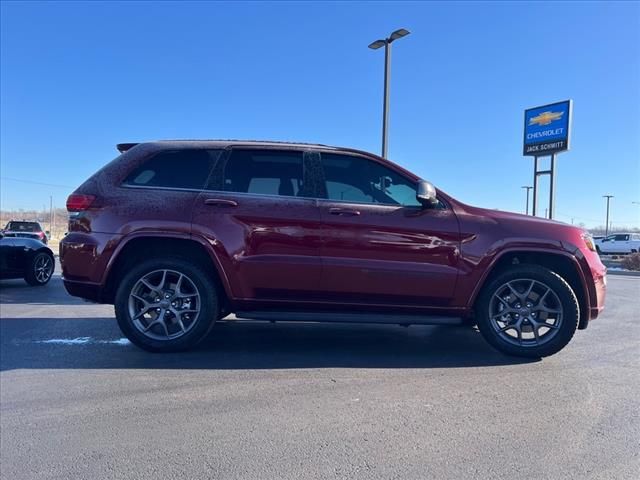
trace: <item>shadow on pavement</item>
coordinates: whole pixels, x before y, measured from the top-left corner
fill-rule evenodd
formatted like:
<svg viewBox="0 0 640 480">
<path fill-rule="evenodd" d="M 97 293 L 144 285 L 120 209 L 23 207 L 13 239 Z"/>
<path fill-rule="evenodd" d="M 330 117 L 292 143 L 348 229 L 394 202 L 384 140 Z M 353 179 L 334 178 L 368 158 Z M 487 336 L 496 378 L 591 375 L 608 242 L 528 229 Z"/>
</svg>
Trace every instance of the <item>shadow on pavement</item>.
<svg viewBox="0 0 640 480">
<path fill-rule="evenodd" d="M 154 354 L 143 351 L 130 344 L 122 345 L 99 342 L 112 341 L 122 337 L 114 318 L 34 319 L 5 318 L 1 323 L 2 352 L 0 358 L 0 369 L 4 371 L 15 369 L 285 369 L 312 368 L 452 368 L 482 366 L 495 366 L 528 363 L 532 360 L 504 356 L 488 346 L 477 330 L 468 327 L 414 326 L 406 328 L 393 325 L 364 325 L 243 322 L 222 322 L 216 325 L 209 336 L 193 351 L 174 354 Z M 76 345 L 46 344 L 37 341 L 55 338 L 78 338 L 91 337 L 88 343 Z"/>
<path fill-rule="evenodd" d="M 30 286 L 22 279 L 0 280 L 0 304 L 50 305 L 79 305 L 87 303 L 80 299 L 69 295 L 64 288 L 61 277 L 56 274 L 47 285 L 39 287 Z"/>
</svg>

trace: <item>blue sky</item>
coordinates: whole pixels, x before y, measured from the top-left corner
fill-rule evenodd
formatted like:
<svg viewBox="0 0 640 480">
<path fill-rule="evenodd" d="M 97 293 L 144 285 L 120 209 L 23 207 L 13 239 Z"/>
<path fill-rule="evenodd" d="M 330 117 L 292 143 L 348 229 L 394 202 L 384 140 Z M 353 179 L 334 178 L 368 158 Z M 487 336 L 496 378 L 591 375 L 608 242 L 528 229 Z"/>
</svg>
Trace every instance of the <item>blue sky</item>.
<svg viewBox="0 0 640 480">
<path fill-rule="evenodd" d="M 63 206 L 69 192 L 116 154 L 115 143 L 170 138 L 234 138 L 294 140 L 355 147 L 379 153 L 381 124 L 383 51 L 368 50 L 367 44 L 403 26 L 413 33 L 393 45 L 389 157 L 464 202 L 502 210 L 523 211 L 525 196 L 521 186 L 532 183 L 533 160 L 522 156 L 523 109 L 569 98 L 574 100 L 572 150 L 558 157 L 556 218 L 590 226 L 604 223 L 605 203 L 602 194 L 613 194 L 611 219 L 614 225 L 640 226 L 640 180 L 640 3 L 523 2 L 469 3 L 339 3 L 71 2 L 67 3 L 1 2 L 0 122 L 0 202 L 3 209 L 42 208 L 52 195 L 56 206 Z"/>
</svg>

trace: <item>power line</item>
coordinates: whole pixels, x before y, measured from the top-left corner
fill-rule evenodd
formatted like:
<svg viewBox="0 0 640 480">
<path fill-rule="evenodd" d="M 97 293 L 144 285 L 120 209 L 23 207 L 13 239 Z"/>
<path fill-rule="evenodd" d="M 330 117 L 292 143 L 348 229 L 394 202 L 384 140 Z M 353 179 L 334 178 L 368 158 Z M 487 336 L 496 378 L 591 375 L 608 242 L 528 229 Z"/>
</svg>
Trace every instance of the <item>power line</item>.
<svg viewBox="0 0 640 480">
<path fill-rule="evenodd" d="M 24 183 L 33 184 L 52 187 L 65 188 L 69 188 L 71 189 L 76 188 L 67 185 L 53 184 L 35 181 L 22 179 L 13 178 L 13 177 L 0 176 L 0 179 Z"/>
<path fill-rule="evenodd" d="M 558 212 L 558 214 L 562 216 L 576 219 L 596 222 L 600 222 L 601 220 L 602 219 L 597 219 L 584 217 L 576 215 L 566 213 Z"/>
<path fill-rule="evenodd" d="M 596 219 L 592 218 L 584 217 L 578 215 L 568 214 L 570 213 L 557 212 L 560 216 L 572 219 L 580 220 L 599 223 L 603 223 L 602 219 Z M 619 218 L 610 221 L 613 223 L 620 224 L 634 224 L 638 223 L 638 219 L 631 219 L 623 217 Z"/>
</svg>

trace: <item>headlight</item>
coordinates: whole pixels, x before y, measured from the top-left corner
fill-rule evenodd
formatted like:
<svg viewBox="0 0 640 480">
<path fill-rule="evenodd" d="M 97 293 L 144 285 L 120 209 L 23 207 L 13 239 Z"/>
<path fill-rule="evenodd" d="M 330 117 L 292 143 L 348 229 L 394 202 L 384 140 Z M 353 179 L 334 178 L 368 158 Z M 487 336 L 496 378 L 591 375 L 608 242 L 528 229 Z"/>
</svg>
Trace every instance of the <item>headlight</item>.
<svg viewBox="0 0 640 480">
<path fill-rule="evenodd" d="M 585 232 L 582 235 L 583 240 L 585 244 L 588 249 L 595 252 L 596 250 L 593 239 L 591 235 L 591 234 Z"/>
</svg>

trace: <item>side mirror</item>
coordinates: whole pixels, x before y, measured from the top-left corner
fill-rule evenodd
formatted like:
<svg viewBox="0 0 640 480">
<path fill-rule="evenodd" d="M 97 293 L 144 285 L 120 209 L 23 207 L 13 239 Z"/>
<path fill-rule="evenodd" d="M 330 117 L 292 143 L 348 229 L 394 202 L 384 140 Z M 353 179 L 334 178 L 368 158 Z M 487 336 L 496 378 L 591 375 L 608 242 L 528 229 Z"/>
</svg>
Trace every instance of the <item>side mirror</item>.
<svg viewBox="0 0 640 480">
<path fill-rule="evenodd" d="M 423 206 L 433 206 L 437 204 L 437 196 L 436 189 L 433 184 L 429 182 L 421 179 L 418 183 L 416 198 Z"/>
</svg>

